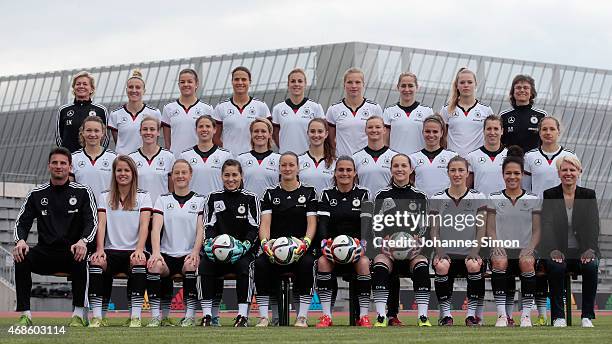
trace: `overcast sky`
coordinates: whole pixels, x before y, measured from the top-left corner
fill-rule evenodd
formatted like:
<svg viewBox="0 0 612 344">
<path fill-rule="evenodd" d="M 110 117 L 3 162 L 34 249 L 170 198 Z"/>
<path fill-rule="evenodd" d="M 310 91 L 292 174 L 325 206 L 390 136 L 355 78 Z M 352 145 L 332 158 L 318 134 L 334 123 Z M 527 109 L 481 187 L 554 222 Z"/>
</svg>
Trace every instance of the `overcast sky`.
<svg viewBox="0 0 612 344">
<path fill-rule="evenodd" d="M 321 0 L 283 1 L 271 0 L 237 1 L 228 0 L 172 1 L 151 0 L 145 1 L 128 0 L 82 1 L 65 1 L 3 0 L 0 5 L 0 27 L 2 48 L 0 52 L 0 75 L 10 75 L 67 69 L 259 50 L 284 48 L 350 41 L 358 41 L 574 65 L 608 69 L 612 69 L 612 1 L 516 0 L 493 1 L 489 0 L 439 0 L 429 1 L 407 0 Z"/>
</svg>

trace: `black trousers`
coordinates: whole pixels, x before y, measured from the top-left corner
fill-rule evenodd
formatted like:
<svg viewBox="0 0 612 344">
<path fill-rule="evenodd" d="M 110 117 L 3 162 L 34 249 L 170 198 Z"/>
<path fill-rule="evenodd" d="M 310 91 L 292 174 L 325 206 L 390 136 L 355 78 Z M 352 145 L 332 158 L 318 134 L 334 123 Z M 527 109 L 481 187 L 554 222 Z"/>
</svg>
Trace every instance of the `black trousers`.
<svg viewBox="0 0 612 344">
<path fill-rule="evenodd" d="M 314 268 L 315 258 L 313 254 L 307 251 L 297 262 L 287 265 L 280 265 L 270 262 L 269 257 L 264 253 L 259 255 L 255 261 L 255 282 L 257 294 L 267 296 L 271 295 L 276 291 L 279 284 L 281 274 L 286 273 L 291 273 L 295 274 L 294 291 L 298 295 L 310 295 L 312 289 L 314 284 Z"/>
<path fill-rule="evenodd" d="M 69 273 L 71 277 L 73 300 L 73 306 L 78 307 L 84 307 L 87 278 L 87 263 L 86 259 L 80 262 L 76 262 L 69 247 L 62 248 L 46 247 L 36 245 L 30 249 L 24 260 L 19 263 L 15 263 L 15 270 L 16 292 L 17 302 L 16 311 L 20 312 L 30 310 L 30 301 L 32 286 L 32 280 L 31 273 L 43 275 L 51 275 L 57 273 Z"/>
<path fill-rule="evenodd" d="M 582 313 L 581 318 L 595 319 L 594 305 L 598 281 L 598 260 L 591 261 L 590 263 L 582 264 L 579 259 L 567 259 L 561 263 L 557 263 L 551 260 L 547 260 L 547 274 L 548 278 L 551 303 L 551 317 L 553 321 L 558 318 L 565 318 L 564 305 L 563 298 L 565 290 L 565 280 L 566 272 L 572 272 L 582 275 Z M 570 299 L 565 302 L 571 302 Z"/>
<path fill-rule="evenodd" d="M 231 273 L 236 275 L 236 294 L 238 303 L 251 303 L 252 292 L 254 288 L 253 284 L 254 266 L 253 262 L 255 258 L 253 254 L 247 253 L 234 263 L 221 263 L 212 261 L 203 255 L 200 260 L 199 272 L 202 277 L 202 294 L 204 299 L 213 299 L 217 293 L 222 291 L 217 290 L 217 280 L 227 274 Z"/>
</svg>

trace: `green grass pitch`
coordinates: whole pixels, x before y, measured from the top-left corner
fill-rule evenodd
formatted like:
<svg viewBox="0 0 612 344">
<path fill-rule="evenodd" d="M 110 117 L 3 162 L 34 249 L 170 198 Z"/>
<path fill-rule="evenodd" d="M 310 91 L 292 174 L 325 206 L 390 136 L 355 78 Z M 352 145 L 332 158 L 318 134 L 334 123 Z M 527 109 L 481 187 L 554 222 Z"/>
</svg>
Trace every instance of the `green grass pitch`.
<svg viewBox="0 0 612 344">
<path fill-rule="evenodd" d="M 16 319 L 0 318 L 0 343 L 97 343 L 114 344 L 153 343 L 157 344 L 168 343 L 178 344 L 187 343 L 225 344 L 238 343 L 333 343 L 451 343 L 455 344 L 500 343 L 596 343 L 603 344 L 612 342 L 612 316 L 600 316 L 594 322 L 596 328 L 584 329 L 577 326 L 565 328 L 509 328 L 499 329 L 492 326 L 495 320 L 492 316 L 485 319 L 488 326 L 477 328 L 467 328 L 463 326 L 461 317 L 455 317 L 457 324 L 451 328 L 443 328 L 436 326 L 429 328 L 418 328 L 414 325 L 416 321 L 411 315 L 402 315 L 402 319 L 407 326 L 399 328 L 357 328 L 347 326 L 347 317 L 338 317 L 334 318 L 336 325 L 327 329 L 282 327 L 260 328 L 231 328 L 231 319 L 223 318 L 223 328 L 204 328 L 200 327 L 190 328 L 146 328 L 136 329 L 120 327 L 125 318 L 111 318 L 111 327 L 98 329 L 78 329 L 65 327 L 66 333 L 62 335 L 10 335 L 7 330 Z M 35 325 L 67 325 L 69 319 L 47 318 L 34 318 Z M 309 322 L 312 326 L 316 323 L 316 319 L 312 316 Z M 574 318 L 574 325 L 579 324 L 580 319 Z M 431 317 L 432 323 L 438 319 Z"/>
</svg>

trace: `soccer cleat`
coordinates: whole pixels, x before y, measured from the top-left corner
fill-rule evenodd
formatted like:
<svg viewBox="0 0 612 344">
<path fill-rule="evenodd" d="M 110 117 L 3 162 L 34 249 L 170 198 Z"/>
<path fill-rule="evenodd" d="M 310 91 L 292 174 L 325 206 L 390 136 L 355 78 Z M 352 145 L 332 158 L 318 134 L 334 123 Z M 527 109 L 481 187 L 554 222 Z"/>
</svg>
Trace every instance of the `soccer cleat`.
<svg viewBox="0 0 612 344">
<path fill-rule="evenodd" d="M 32 326 L 33 324 L 32 320 L 26 315 L 21 315 L 16 324 L 15 322 L 15 326 Z"/>
<path fill-rule="evenodd" d="M 73 315 L 69 324 L 69 327 L 87 327 L 88 323 L 81 317 L 74 315 L 74 317 Z"/>
<path fill-rule="evenodd" d="M 587 328 L 593 328 L 594 326 L 591 320 L 592 319 L 586 318 L 582 318 L 581 322 L 581 326 Z"/>
<path fill-rule="evenodd" d="M 480 320 L 473 316 L 469 316 L 465 318 L 465 325 L 469 327 L 475 327 L 480 326 L 479 321 Z"/>
<path fill-rule="evenodd" d="M 158 317 L 153 317 L 149 322 L 146 327 L 160 327 L 161 325 L 161 319 Z"/>
<path fill-rule="evenodd" d="M 127 318 L 123 324 L 120 326 L 125 327 L 129 327 L 131 322 L 131 319 L 129 318 Z"/>
<path fill-rule="evenodd" d="M 565 319 L 563 318 L 558 318 L 553 321 L 553 327 L 567 327 L 567 324 Z"/>
<path fill-rule="evenodd" d="M 163 327 L 174 327 L 178 325 L 176 321 L 172 318 L 168 317 L 161 319 L 161 323 L 160 326 Z"/>
<path fill-rule="evenodd" d="M 485 326 L 485 323 L 484 318 L 481 318 L 477 316 L 475 318 L 479 326 Z"/>
<path fill-rule="evenodd" d="M 400 327 L 404 325 L 403 324 L 401 320 L 396 316 L 390 316 L 392 317 L 388 317 L 388 326 L 396 326 Z"/>
<path fill-rule="evenodd" d="M 389 320 L 386 316 L 378 315 L 377 318 L 376 323 L 375 321 L 374 327 L 387 327 L 388 325 L 388 320 Z"/>
<path fill-rule="evenodd" d="M 204 327 L 208 327 L 212 326 L 212 316 L 210 315 L 205 315 L 201 320 L 200 325 Z"/>
<path fill-rule="evenodd" d="M 182 327 L 191 327 L 195 326 L 195 318 L 191 317 L 188 317 L 181 319 L 179 326 Z"/>
<path fill-rule="evenodd" d="M 509 316 L 507 319 L 507 327 L 514 327 L 516 325 L 514 320 L 513 318 Z"/>
<path fill-rule="evenodd" d="M 498 317 L 495 326 L 496 327 L 508 327 L 508 318 L 505 316 L 501 315 L 499 316 Z"/>
<path fill-rule="evenodd" d="M 298 316 L 295 321 L 294 326 L 295 327 L 307 328 L 308 327 L 307 318 L 303 316 Z"/>
<path fill-rule="evenodd" d="M 372 326 L 372 325 L 368 316 L 369 315 L 364 315 L 356 321 L 356 326 L 361 327 L 371 328 Z"/>
<path fill-rule="evenodd" d="M 106 327 L 108 326 L 108 322 L 103 318 L 93 317 L 90 322 L 88 326 L 88 327 L 95 328 Z"/>
<path fill-rule="evenodd" d="M 138 328 L 142 327 L 142 323 L 140 318 L 134 317 L 130 319 L 130 322 L 129 327 L 132 328 Z"/>
<path fill-rule="evenodd" d="M 536 326 L 547 326 L 547 322 L 546 318 L 543 317 L 545 316 L 539 315 L 535 323 L 533 324 Z"/>
<path fill-rule="evenodd" d="M 271 326 L 280 326 L 279 323 L 280 325 L 280 320 L 279 318 L 275 318 L 273 317 L 270 323 Z"/>
<path fill-rule="evenodd" d="M 234 327 L 248 327 L 248 318 L 238 314 L 234 321 Z"/>
<path fill-rule="evenodd" d="M 211 324 L 211 326 L 215 327 L 219 327 L 223 326 L 221 324 L 220 317 L 218 316 L 214 316 L 216 317 L 212 317 Z"/>
<path fill-rule="evenodd" d="M 428 317 L 424 316 L 420 316 L 417 321 L 417 326 L 420 327 L 431 327 L 432 325 Z"/>
<path fill-rule="evenodd" d="M 266 327 L 270 326 L 270 323 L 268 319 L 269 318 L 261 317 L 258 321 L 255 327 Z"/>
<path fill-rule="evenodd" d="M 316 324 L 316 328 L 321 328 L 333 326 L 333 322 L 330 316 L 328 315 L 323 315 L 319 318 L 319 322 Z"/>
<path fill-rule="evenodd" d="M 444 318 L 439 319 L 438 324 L 440 326 L 453 326 L 454 322 L 453 318 L 449 316 L 442 317 Z"/>
<path fill-rule="evenodd" d="M 531 318 L 528 316 L 524 316 L 522 317 L 521 318 L 520 327 L 532 327 L 532 325 Z"/>
</svg>

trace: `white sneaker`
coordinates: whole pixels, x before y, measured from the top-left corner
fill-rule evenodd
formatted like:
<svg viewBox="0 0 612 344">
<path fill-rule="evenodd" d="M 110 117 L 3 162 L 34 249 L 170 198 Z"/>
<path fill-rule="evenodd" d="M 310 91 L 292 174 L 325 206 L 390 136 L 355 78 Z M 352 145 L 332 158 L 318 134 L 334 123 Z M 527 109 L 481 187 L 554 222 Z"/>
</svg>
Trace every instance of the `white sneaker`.
<svg viewBox="0 0 612 344">
<path fill-rule="evenodd" d="M 567 327 L 567 324 L 565 319 L 563 318 L 558 318 L 553 321 L 553 327 Z"/>
<path fill-rule="evenodd" d="M 508 327 L 508 319 L 507 317 L 503 315 L 499 315 L 495 324 L 495 327 Z"/>
<path fill-rule="evenodd" d="M 532 327 L 532 323 L 530 317 L 528 316 L 523 316 L 525 317 L 521 317 L 520 327 Z"/>
<path fill-rule="evenodd" d="M 594 327 L 593 323 L 592 323 L 591 319 L 587 318 L 582 318 L 582 327 L 585 327 L 590 328 Z"/>
</svg>

